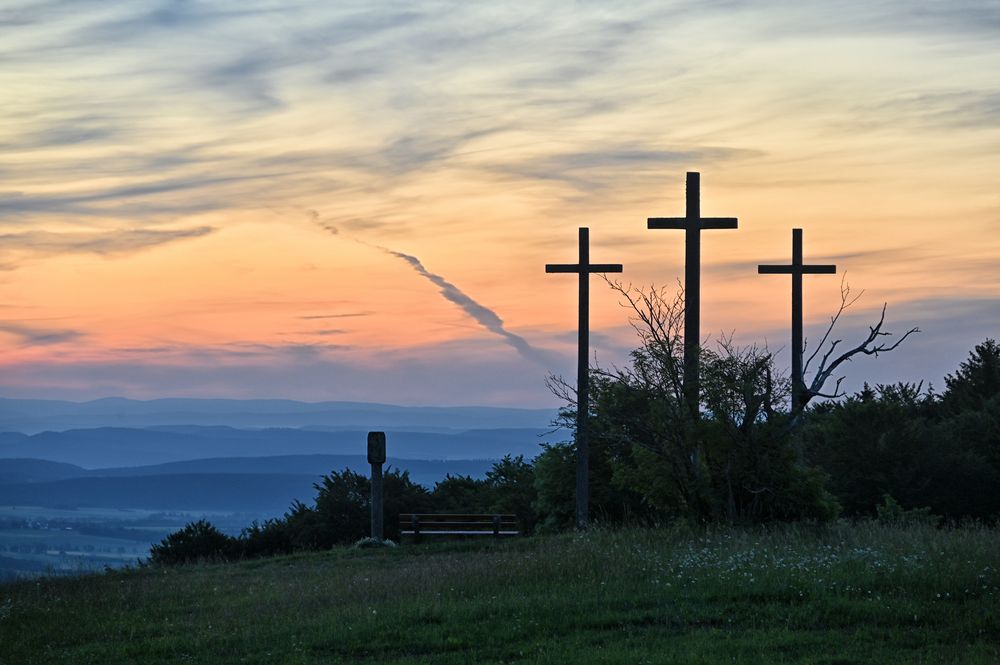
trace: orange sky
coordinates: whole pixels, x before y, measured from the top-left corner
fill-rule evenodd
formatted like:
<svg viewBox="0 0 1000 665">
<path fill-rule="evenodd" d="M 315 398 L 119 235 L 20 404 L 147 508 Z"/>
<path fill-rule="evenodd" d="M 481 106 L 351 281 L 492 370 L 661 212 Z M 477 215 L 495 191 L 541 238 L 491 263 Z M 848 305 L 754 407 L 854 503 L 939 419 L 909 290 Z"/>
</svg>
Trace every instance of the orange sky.
<svg viewBox="0 0 1000 665">
<path fill-rule="evenodd" d="M 741 229 L 703 234 L 703 334 L 787 346 L 788 279 L 756 275 L 756 263 L 788 262 L 792 227 L 804 227 L 806 261 L 835 263 L 865 295 L 843 326 L 842 337 L 856 338 L 886 300 L 890 329 L 925 331 L 894 356 L 852 366 L 850 380 L 939 379 L 1000 324 L 1000 12 L 993 3 L 912 3 L 901 0 L 871 3 L 594 3 L 539 3 L 530 9 L 448 2 L 409 8 L 386 4 L 171 3 L 114 7 L 99 3 L 14 3 L 0 32 L 4 102 L 0 109 L 0 293 L 1 395 L 42 397 L 257 396 L 423 403 L 552 404 L 542 382 L 546 372 L 571 372 L 575 348 L 575 280 L 542 272 L 545 262 L 574 262 L 577 226 L 591 227 L 593 261 L 624 263 L 623 278 L 636 284 L 672 284 L 682 272 L 682 232 L 645 230 L 646 217 L 683 215 L 684 172 L 702 172 L 703 215 L 738 216 Z M 611 292 L 595 280 L 592 305 L 595 350 L 602 361 L 621 360 L 634 341 L 624 312 Z M 814 332 L 839 303 L 839 277 L 808 278 L 806 316 Z"/>
</svg>

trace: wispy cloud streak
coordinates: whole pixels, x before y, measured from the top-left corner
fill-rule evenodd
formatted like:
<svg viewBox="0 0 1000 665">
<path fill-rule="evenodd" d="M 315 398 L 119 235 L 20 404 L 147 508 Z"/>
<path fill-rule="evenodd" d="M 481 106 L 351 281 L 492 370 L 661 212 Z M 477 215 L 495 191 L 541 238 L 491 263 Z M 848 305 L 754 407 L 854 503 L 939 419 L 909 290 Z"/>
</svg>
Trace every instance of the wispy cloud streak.
<svg viewBox="0 0 1000 665">
<path fill-rule="evenodd" d="M 26 251 L 37 254 L 47 255 L 73 253 L 90 253 L 104 255 L 129 253 L 182 239 L 197 238 L 215 232 L 215 227 L 201 226 L 185 229 L 151 229 L 145 228 L 127 229 L 104 232 L 66 232 L 30 231 L 0 235 L 0 248 L 6 251 Z"/>
<path fill-rule="evenodd" d="M 19 341 L 28 346 L 53 345 L 76 340 L 85 335 L 79 331 L 68 329 L 55 329 L 41 328 L 12 321 L 0 322 L 0 333 L 5 333 L 14 337 Z"/>
<path fill-rule="evenodd" d="M 542 366 L 551 366 L 551 360 L 545 352 L 532 346 L 526 339 L 506 329 L 502 318 L 489 308 L 480 303 L 445 278 L 428 270 L 417 257 L 382 246 L 354 238 L 349 239 L 373 248 L 404 261 L 418 274 L 438 287 L 440 294 L 447 300 L 456 305 L 483 327 L 489 331 L 501 337 L 523 357 Z M 337 227 L 318 219 L 318 214 L 310 210 L 310 215 L 319 226 L 334 235 L 341 235 Z"/>
<path fill-rule="evenodd" d="M 442 296 L 458 306 L 487 330 L 502 337 L 525 358 L 546 366 L 546 354 L 532 346 L 527 340 L 505 328 L 503 320 L 493 311 L 475 300 L 462 291 L 457 286 L 440 276 L 427 270 L 417 257 L 376 245 L 377 249 L 406 262 L 420 275 L 438 287 Z"/>
</svg>

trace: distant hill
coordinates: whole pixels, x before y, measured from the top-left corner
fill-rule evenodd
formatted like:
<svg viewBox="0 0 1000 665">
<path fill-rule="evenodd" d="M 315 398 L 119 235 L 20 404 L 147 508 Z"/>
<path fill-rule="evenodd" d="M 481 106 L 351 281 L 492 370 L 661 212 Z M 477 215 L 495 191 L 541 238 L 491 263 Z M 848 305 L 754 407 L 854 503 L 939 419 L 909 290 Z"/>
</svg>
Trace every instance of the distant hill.
<svg viewBox="0 0 1000 665">
<path fill-rule="evenodd" d="M 320 475 L 264 474 L 171 474 L 134 477 L 88 477 L 30 483 L 0 484 L 0 505 L 27 505 L 49 507 L 95 507 L 184 511 L 217 511 L 281 513 L 296 499 L 310 504 L 315 495 L 313 485 Z"/>
<path fill-rule="evenodd" d="M 320 431 L 296 429 L 243 430 L 226 427 L 175 426 L 144 429 L 126 428 L 99 428 L 58 432 L 48 431 L 30 435 L 0 436 L 0 458 L 31 458 L 74 464 L 88 469 L 148 465 L 221 457 L 257 457 L 291 455 L 360 455 L 366 450 L 367 431 Z M 387 432 L 389 457 L 406 459 L 443 460 L 498 459 L 507 454 L 522 454 L 530 459 L 540 452 L 539 444 L 544 440 L 556 441 L 566 437 L 562 433 L 543 437 L 548 430 L 536 429 L 498 429 L 443 433 L 392 431 Z"/>
<path fill-rule="evenodd" d="M 217 458 L 176 462 L 149 466 L 86 470 L 81 469 L 88 477 L 108 477 L 186 474 L 306 474 L 324 475 L 332 471 L 340 471 L 346 468 L 367 476 L 370 472 L 370 467 L 365 456 L 331 455 L 292 455 L 284 456 L 241 458 Z M 385 467 L 408 471 L 413 481 L 430 487 L 447 475 L 467 475 L 481 479 L 492 468 L 493 460 L 421 460 L 388 458 Z M 4 465 L 4 460 L 0 460 L 0 470 Z"/>
<path fill-rule="evenodd" d="M 73 478 L 99 478 L 138 477 L 160 475 L 222 474 L 308 475 L 317 477 L 347 468 L 357 473 L 368 475 L 370 467 L 365 456 L 331 455 L 290 455 L 286 456 L 235 458 L 214 458 L 176 462 L 145 466 L 93 469 L 86 469 L 76 465 L 33 459 L 0 459 L 0 484 L 36 483 Z M 468 475 L 478 478 L 483 478 L 493 465 L 492 460 L 415 460 L 388 458 L 386 467 L 408 471 L 412 480 L 429 487 L 447 475 Z"/>
<path fill-rule="evenodd" d="M 529 409 L 486 407 L 407 407 L 373 403 L 347 402 L 326 402 L 310 403 L 287 400 L 161 399 L 144 401 L 121 398 L 107 398 L 87 402 L 11 399 L 0 398 L 0 430 L 28 433 L 106 427 L 143 428 L 161 425 L 221 425 L 236 428 L 291 428 L 314 427 L 359 430 L 391 430 L 453 432 L 472 429 L 511 428 L 546 429 L 555 415 L 555 409 Z"/>
<path fill-rule="evenodd" d="M 39 482 L 64 479 L 86 475 L 88 471 L 78 466 L 70 464 L 36 459 L 0 459 L 0 484 L 23 483 Z"/>
</svg>

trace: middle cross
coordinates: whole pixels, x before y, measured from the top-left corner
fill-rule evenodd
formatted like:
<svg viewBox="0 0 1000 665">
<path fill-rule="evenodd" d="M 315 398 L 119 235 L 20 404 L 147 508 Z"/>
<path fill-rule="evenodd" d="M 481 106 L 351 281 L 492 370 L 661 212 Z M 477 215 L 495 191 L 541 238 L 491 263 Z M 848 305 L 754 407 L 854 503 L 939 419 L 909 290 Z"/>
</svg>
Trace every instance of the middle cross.
<svg viewBox="0 0 1000 665">
<path fill-rule="evenodd" d="M 699 358 L 700 336 L 700 232 L 704 229 L 736 229 L 738 224 L 737 218 L 703 218 L 700 214 L 700 172 L 687 172 L 686 177 L 686 216 L 679 218 L 648 218 L 647 229 L 685 229 L 685 272 L 684 293 L 685 297 L 684 326 L 684 365 L 683 388 L 685 398 L 693 417 L 697 419 L 699 412 Z"/>
</svg>

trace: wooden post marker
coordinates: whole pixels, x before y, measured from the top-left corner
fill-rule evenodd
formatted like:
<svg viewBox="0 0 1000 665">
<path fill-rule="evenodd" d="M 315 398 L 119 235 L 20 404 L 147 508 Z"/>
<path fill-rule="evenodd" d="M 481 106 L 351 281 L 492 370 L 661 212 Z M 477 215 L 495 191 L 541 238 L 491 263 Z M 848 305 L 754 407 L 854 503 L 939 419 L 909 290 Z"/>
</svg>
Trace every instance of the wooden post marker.
<svg viewBox="0 0 1000 665">
<path fill-rule="evenodd" d="M 383 479 L 382 466 L 386 460 L 386 436 L 384 432 L 369 432 L 367 438 L 367 457 L 371 467 L 371 537 L 383 541 L 383 520 L 384 516 L 383 497 Z"/>
<path fill-rule="evenodd" d="M 591 264 L 589 257 L 589 229 L 582 226 L 579 230 L 579 260 L 577 264 L 546 264 L 545 269 L 546 273 L 577 273 L 579 277 L 578 363 L 577 391 L 576 430 L 576 524 L 578 529 L 585 529 L 589 519 L 589 449 L 587 437 L 587 415 L 589 411 L 589 275 L 593 273 L 620 273 L 623 269 L 622 264 Z"/>
<path fill-rule="evenodd" d="M 802 229 L 792 229 L 793 236 L 792 251 L 792 265 L 758 265 L 758 274 L 792 274 L 792 362 L 792 409 L 793 413 L 802 409 L 805 403 L 804 396 L 805 387 L 803 373 L 803 274 L 836 274 L 836 265 L 822 264 L 807 265 L 803 264 Z"/>
</svg>

